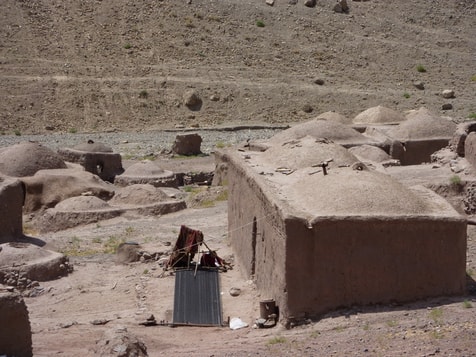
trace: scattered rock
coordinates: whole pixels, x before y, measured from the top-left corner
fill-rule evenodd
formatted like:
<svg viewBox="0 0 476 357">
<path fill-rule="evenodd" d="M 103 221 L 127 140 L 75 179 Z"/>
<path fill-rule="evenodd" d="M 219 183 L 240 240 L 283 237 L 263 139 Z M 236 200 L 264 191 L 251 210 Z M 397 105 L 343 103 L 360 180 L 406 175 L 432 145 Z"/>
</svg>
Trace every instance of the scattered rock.
<svg viewBox="0 0 476 357">
<path fill-rule="evenodd" d="M 96 319 L 90 322 L 93 325 L 104 325 L 111 321 L 112 320 L 104 319 Z"/>
<path fill-rule="evenodd" d="M 146 344 L 137 337 L 126 330 L 128 329 L 124 327 L 120 327 L 112 330 L 106 331 L 102 339 L 98 341 L 96 346 L 95 355 L 102 356 L 129 357 L 146 357 L 148 356 Z"/>
<path fill-rule="evenodd" d="M 424 83 L 421 81 L 417 81 L 413 82 L 414 87 L 420 90 L 424 90 L 425 88 Z"/>
<path fill-rule="evenodd" d="M 122 263 L 128 263 L 135 262 L 139 261 L 140 257 L 139 252 L 140 246 L 138 243 L 130 242 L 125 242 L 127 243 L 122 243 L 118 246 L 116 254 L 116 261 Z"/>
<path fill-rule="evenodd" d="M 216 94 L 214 94 L 210 96 L 210 100 L 213 101 L 218 101 L 220 100 L 220 96 Z"/>
<path fill-rule="evenodd" d="M 443 98 L 448 99 L 454 98 L 455 97 L 455 93 L 454 90 L 448 89 L 444 89 L 446 90 L 443 90 L 441 94 Z"/>
<path fill-rule="evenodd" d="M 232 287 L 229 292 L 231 296 L 236 297 L 240 295 L 241 293 L 241 289 L 234 287 Z"/>
<path fill-rule="evenodd" d="M 324 83 L 325 83 L 323 79 L 320 78 L 316 78 L 314 81 L 315 84 L 320 85 L 324 85 Z"/>
<path fill-rule="evenodd" d="M 303 112 L 307 113 L 311 113 L 313 110 L 312 106 L 308 104 L 305 104 L 302 109 L 303 111 Z"/>
<path fill-rule="evenodd" d="M 156 326 L 158 324 L 154 315 L 152 314 L 145 319 L 146 320 L 141 322 L 138 324 L 145 326 Z"/>
<path fill-rule="evenodd" d="M 317 2 L 316 0 L 305 0 L 304 3 L 305 6 L 310 7 L 315 7 Z"/>
<path fill-rule="evenodd" d="M 71 327 L 75 325 L 78 325 L 78 322 L 76 321 L 72 321 L 70 322 L 64 323 L 60 323 L 59 326 L 61 328 L 67 328 Z"/>
<path fill-rule="evenodd" d="M 272 6 L 274 5 L 275 1 L 273 0 L 266 0 L 266 4 Z"/>
<path fill-rule="evenodd" d="M 346 0 L 338 0 L 333 9 L 335 11 L 333 12 L 341 13 L 345 13 L 349 11 L 349 8 Z"/>
<path fill-rule="evenodd" d="M 453 109 L 453 105 L 450 103 L 446 103 L 442 105 L 442 110 L 449 110 Z"/>
<path fill-rule="evenodd" d="M 185 106 L 191 110 L 196 111 L 200 110 L 203 103 L 202 100 L 199 95 L 195 90 L 190 90 L 192 91 L 187 91 L 184 96 L 184 102 Z"/>
</svg>

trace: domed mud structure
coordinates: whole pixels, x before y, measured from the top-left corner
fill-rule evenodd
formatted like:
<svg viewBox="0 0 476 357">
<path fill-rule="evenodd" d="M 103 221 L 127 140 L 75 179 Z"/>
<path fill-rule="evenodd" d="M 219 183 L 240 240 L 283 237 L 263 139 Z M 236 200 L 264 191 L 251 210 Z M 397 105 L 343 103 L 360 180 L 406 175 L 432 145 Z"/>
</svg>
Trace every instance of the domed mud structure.
<svg viewBox="0 0 476 357">
<path fill-rule="evenodd" d="M 149 184 L 158 187 L 177 187 L 178 185 L 177 179 L 175 175 L 172 171 L 165 170 L 159 167 L 155 162 L 148 160 L 143 160 L 128 167 L 124 173 L 116 177 L 114 183 L 119 186 L 126 186 L 136 184 Z"/>
<path fill-rule="evenodd" d="M 182 200 L 172 199 L 165 193 L 158 188 L 148 184 L 137 184 L 118 189 L 113 197 L 107 202 L 95 196 L 79 196 L 66 199 L 57 204 L 54 208 L 47 209 L 37 220 L 38 229 L 42 232 L 55 231 L 63 230 L 81 225 L 93 223 L 113 218 L 125 214 L 131 215 L 132 214 L 146 216 L 161 215 L 181 210 L 186 208 L 186 203 Z"/>
<path fill-rule="evenodd" d="M 392 109 L 380 105 L 375 107 L 370 108 L 358 114 L 353 120 L 354 124 L 372 125 L 387 124 L 397 124 L 405 121 L 405 116 Z"/>
<path fill-rule="evenodd" d="M 58 169 L 67 167 L 63 159 L 56 153 L 50 149 L 36 142 L 24 142 L 0 149 L 0 173 L 10 176 L 19 177 L 33 176 L 37 171 L 45 169 Z"/>
<path fill-rule="evenodd" d="M 58 152 L 64 160 L 75 163 L 79 163 L 87 171 L 99 176 L 104 181 L 114 182 L 114 178 L 124 172 L 121 155 L 113 152 L 112 148 L 109 147 L 102 143 L 97 143 L 91 140 L 86 143 L 83 143 L 78 145 L 73 148 L 67 148 L 59 149 Z"/>
</svg>

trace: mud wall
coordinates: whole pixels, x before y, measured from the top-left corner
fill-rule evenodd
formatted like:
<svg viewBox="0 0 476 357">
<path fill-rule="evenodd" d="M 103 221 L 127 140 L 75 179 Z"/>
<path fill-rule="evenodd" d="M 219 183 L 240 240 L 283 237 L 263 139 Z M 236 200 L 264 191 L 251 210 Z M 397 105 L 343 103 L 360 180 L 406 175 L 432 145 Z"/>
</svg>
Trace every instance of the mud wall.
<svg viewBox="0 0 476 357">
<path fill-rule="evenodd" d="M 466 138 L 464 147 L 465 157 L 469 163 L 470 163 L 473 168 L 476 168 L 476 132 L 470 132 Z"/>
<path fill-rule="evenodd" d="M 32 342 L 31 329 L 27 309 L 23 299 L 19 294 L 13 293 L 0 293 L 0 355 L 20 357 L 29 357 L 33 356 L 32 349 Z"/>
<path fill-rule="evenodd" d="M 85 170 L 100 177 L 103 181 L 114 182 L 114 178 L 124 172 L 122 165 L 122 159 L 120 154 L 113 153 L 93 152 L 84 152 L 72 149 L 61 149 L 57 151 L 63 160 L 75 163 L 78 163 L 83 166 Z"/>
<path fill-rule="evenodd" d="M 291 317 L 302 318 L 311 315 L 318 315 L 330 310 L 345 306 L 410 301 L 433 296 L 460 294 L 465 293 L 466 279 L 466 223 L 461 219 L 446 220 L 435 218 L 379 219 L 341 219 L 329 217 L 313 224 L 312 228 L 307 228 L 305 221 L 297 219 L 286 219 L 287 246 L 286 275 L 289 313 Z"/>
<path fill-rule="evenodd" d="M 22 220 L 22 209 L 24 198 L 24 192 L 22 183 L 18 180 L 14 179 L 0 177 L 0 243 L 4 243 L 12 241 L 22 236 L 23 235 Z"/>
<path fill-rule="evenodd" d="M 277 208 L 268 201 L 266 196 L 262 189 L 250 175 L 251 173 L 245 168 L 237 166 L 227 161 L 228 169 L 228 188 L 229 192 L 228 209 L 229 235 L 236 259 L 248 278 L 254 279 L 263 299 L 275 299 L 278 307 L 281 311 L 286 305 L 285 280 L 284 269 L 285 263 L 285 248 L 284 223 Z"/>
<path fill-rule="evenodd" d="M 399 150 L 398 155 L 392 154 L 392 158 L 400 160 L 402 165 L 416 165 L 421 164 L 427 162 L 431 162 L 431 155 L 435 152 L 449 145 L 449 139 L 428 139 L 426 140 L 409 140 L 403 143 L 404 145 L 404 150 Z"/>
</svg>

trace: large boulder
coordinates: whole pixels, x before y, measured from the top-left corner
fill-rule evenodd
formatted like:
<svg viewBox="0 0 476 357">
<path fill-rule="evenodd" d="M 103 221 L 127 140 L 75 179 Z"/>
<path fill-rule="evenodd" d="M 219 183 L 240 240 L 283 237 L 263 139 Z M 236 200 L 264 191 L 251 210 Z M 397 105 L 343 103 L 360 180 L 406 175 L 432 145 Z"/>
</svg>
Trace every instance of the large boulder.
<svg viewBox="0 0 476 357">
<path fill-rule="evenodd" d="M 173 145 L 172 150 L 175 154 L 182 155 L 186 155 L 188 156 L 193 155 L 197 155 L 201 153 L 201 148 L 202 138 L 197 134 L 186 134 L 184 135 L 177 135 L 175 141 Z"/>
<path fill-rule="evenodd" d="M 25 186 L 26 196 L 25 194 L 24 212 L 28 213 L 42 209 L 53 207 L 58 203 L 68 198 L 86 194 L 96 196 L 102 199 L 110 199 L 114 194 L 114 186 L 103 181 L 97 176 L 91 173 L 81 170 L 60 169 L 56 170 L 41 170 L 31 177 L 26 177 L 21 179 Z"/>
<path fill-rule="evenodd" d="M 0 149 L 0 172 L 7 176 L 20 177 L 33 176 L 37 171 L 45 169 L 54 169 L 65 168 L 67 167 L 63 159 L 56 153 L 50 149 L 36 142 L 23 142 L 11 146 Z"/>
</svg>

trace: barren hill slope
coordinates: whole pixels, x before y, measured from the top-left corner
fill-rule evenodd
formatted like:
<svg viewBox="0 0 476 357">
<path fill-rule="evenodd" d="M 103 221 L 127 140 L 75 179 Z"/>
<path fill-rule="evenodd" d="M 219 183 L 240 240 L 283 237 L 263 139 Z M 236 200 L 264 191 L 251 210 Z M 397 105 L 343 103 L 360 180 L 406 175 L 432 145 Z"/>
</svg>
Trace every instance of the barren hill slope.
<svg viewBox="0 0 476 357">
<path fill-rule="evenodd" d="M 267 6 L 264 0 L 194 0 L 190 3 L 180 0 L 113 0 L 38 0 L 34 1 L 2 0 L 0 6 L 0 134 L 74 131 L 143 130 L 173 127 L 178 124 L 187 125 L 214 126 L 235 123 L 285 123 L 307 120 L 324 111 L 334 110 L 351 117 L 372 106 L 381 104 L 400 111 L 425 106 L 435 111 L 461 120 L 476 112 L 476 27 L 474 22 L 476 11 L 475 0 L 414 0 L 349 2 L 350 12 L 343 15 L 332 11 L 335 0 L 320 0 L 315 8 L 306 8 L 301 0 L 295 5 L 289 5 L 287 0 L 277 0 L 274 6 Z M 202 105 L 191 110 L 184 103 L 184 97 L 192 89 L 202 98 Z M 455 89 L 456 99 L 443 99 L 439 93 L 446 88 Z M 425 90 L 419 90 L 412 85 L 416 81 L 424 82 Z M 441 111 L 442 104 L 453 104 L 453 110 Z M 423 66 L 427 72 L 417 72 L 417 65 Z M 316 79 L 323 79 L 324 85 L 315 84 Z"/>
</svg>

